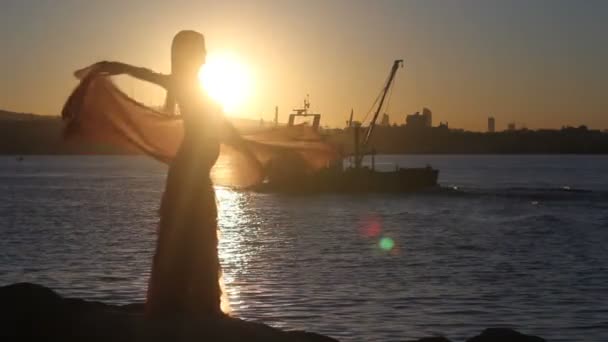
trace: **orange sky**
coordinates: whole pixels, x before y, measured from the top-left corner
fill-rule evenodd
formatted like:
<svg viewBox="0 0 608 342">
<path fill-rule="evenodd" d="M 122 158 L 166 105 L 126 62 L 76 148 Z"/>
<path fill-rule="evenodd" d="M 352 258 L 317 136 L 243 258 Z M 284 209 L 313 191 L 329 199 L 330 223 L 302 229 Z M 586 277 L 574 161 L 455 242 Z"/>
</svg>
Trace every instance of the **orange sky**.
<svg viewBox="0 0 608 342">
<path fill-rule="evenodd" d="M 181 29 L 195 29 L 206 34 L 209 52 L 230 52 L 247 64 L 253 75 L 254 91 L 236 116 L 272 120 L 275 105 L 279 106 L 283 122 L 292 108 L 299 106 L 306 94 L 310 94 L 313 110 L 323 114 L 322 124 L 341 127 L 354 107 L 356 118 L 361 118 L 368 110 L 383 83 L 394 58 L 405 58 L 405 67 L 399 71 L 389 110 L 392 121 L 402 123 L 406 114 L 428 107 L 432 109 L 434 122 L 447 121 L 451 127 L 485 131 L 487 115 L 496 116 L 498 129 L 504 129 L 510 121 L 533 128 L 586 124 L 594 128 L 608 129 L 608 98 L 605 94 L 608 72 L 605 63 L 608 58 L 608 2 L 591 0 L 580 3 L 572 1 L 425 1 L 277 1 L 213 2 L 180 0 L 173 2 L 130 1 L 125 4 L 117 0 L 97 2 L 71 0 L 42 2 L 9 0 L 0 5 L 0 37 L 3 48 L 0 57 L 0 109 L 56 115 L 76 82 L 71 75 L 73 70 L 99 60 L 118 60 L 166 72 L 169 68 L 169 49 L 172 36 Z M 124 81 L 124 89 L 147 103 L 161 103 L 162 93 L 138 82 Z"/>
</svg>

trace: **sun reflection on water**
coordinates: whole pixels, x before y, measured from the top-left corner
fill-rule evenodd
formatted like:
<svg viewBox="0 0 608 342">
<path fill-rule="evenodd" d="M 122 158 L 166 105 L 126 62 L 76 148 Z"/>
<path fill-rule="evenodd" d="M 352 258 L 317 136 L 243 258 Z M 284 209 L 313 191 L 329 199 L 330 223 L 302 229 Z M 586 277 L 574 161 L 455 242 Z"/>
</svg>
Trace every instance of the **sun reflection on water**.
<svg viewBox="0 0 608 342">
<path fill-rule="evenodd" d="M 218 220 L 221 233 L 218 232 L 220 239 L 218 253 L 224 270 L 220 281 L 222 285 L 222 309 L 226 312 L 231 312 L 233 308 L 240 308 L 243 304 L 240 298 L 240 291 L 234 275 L 248 266 L 250 255 L 245 252 L 244 238 L 240 233 L 247 221 L 245 213 L 247 201 L 247 195 L 224 187 L 216 187 L 216 194 L 218 209 Z"/>
</svg>

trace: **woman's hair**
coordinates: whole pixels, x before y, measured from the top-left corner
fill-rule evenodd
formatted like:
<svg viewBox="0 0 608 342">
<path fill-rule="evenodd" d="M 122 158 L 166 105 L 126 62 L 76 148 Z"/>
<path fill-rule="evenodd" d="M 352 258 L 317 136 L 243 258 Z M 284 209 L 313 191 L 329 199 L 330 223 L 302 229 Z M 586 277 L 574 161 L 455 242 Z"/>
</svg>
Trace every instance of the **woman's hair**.
<svg viewBox="0 0 608 342">
<path fill-rule="evenodd" d="M 186 72 L 198 72 L 198 70 L 205 60 L 206 52 L 204 36 L 198 32 L 190 30 L 182 30 L 175 35 L 172 42 L 171 51 L 171 71 L 172 75 L 179 74 Z M 174 91 L 169 88 L 167 92 L 164 111 L 168 113 L 175 113 L 175 106 L 176 104 Z"/>
<path fill-rule="evenodd" d="M 199 67 L 204 61 L 204 57 L 206 53 L 204 36 L 198 32 L 189 30 L 185 30 L 177 33 L 173 39 L 172 43 L 171 52 L 172 72 L 179 71 L 180 69 L 192 67 L 192 65 Z"/>
</svg>

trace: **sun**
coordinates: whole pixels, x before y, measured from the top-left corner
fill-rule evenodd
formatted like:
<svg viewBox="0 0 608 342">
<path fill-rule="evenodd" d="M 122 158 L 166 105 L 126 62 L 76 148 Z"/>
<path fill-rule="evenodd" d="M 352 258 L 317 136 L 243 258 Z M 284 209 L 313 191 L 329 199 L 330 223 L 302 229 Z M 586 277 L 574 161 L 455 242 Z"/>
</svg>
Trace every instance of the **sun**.
<svg viewBox="0 0 608 342">
<path fill-rule="evenodd" d="M 207 57 L 206 63 L 201 69 L 199 75 L 201 86 L 208 95 L 222 106 L 225 112 L 231 114 L 243 110 L 242 106 L 251 94 L 251 74 L 249 68 L 233 54 L 229 53 L 210 53 Z"/>
</svg>

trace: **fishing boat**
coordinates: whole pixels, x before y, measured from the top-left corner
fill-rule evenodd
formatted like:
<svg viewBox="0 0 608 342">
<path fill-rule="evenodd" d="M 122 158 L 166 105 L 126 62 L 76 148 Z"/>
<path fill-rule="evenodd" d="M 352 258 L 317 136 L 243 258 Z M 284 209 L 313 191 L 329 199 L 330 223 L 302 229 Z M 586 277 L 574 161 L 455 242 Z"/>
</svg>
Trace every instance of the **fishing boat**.
<svg viewBox="0 0 608 342">
<path fill-rule="evenodd" d="M 364 129 L 361 124 L 352 121 L 352 113 L 348 131 L 352 131 L 354 151 L 351 156 L 346 156 L 354 161 L 346 168 L 342 159 L 332 165 L 312 173 L 307 173 L 304 168 L 300 168 L 296 160 L 277 160 L 269 167 L 265 181 L 253 188 L 259 192 L 300 193 L 406 193 L 436 187 L 439 171 L 429 166 L 418 168 L 402 168 L 397 166 L 391 171 L 377 171 L 375 165 L 375 149 L 370 144 L 370 139 L 373 133 L 379 115 L 385 103 L 386 96 L 390 89 L 397 71 L 403 64 L 403 60 L 395 60 L 391 68 L 388 79 L 376 101 L 377 105 L 376 109 L 369 125 Z M 313 117 L 312 129 L 319 129 L 320 115 L 309 113 L 310 102 L 306 98 L 303 109 L 294 109 L 294 113 L 290 114 L 288 125 L 293 125 L 297 117 Z M 363 160 L 368 155 L 371 159 L 371 166 L 364 166 Z"/>
</svg>

